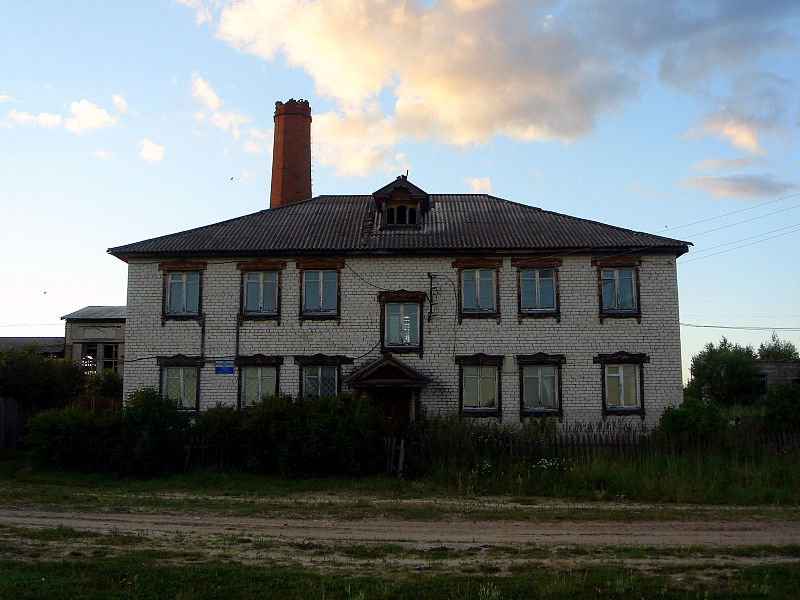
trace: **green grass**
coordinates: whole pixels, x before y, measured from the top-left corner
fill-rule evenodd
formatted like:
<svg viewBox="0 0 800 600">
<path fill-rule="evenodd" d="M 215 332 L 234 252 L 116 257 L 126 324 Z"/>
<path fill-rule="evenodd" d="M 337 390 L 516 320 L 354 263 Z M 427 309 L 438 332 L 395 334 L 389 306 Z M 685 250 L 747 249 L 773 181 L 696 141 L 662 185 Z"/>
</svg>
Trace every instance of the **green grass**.
<svg viewBox="0 0 800 600">
<path fill-rule="evenodd" d="M 717 572 L 702 566 L 694 575 L 678 578 L 667 572 L 640 572 L 621 565 L 599 566 L 576 563 L 548 568 L 515 569 L 513 573 L 497 574 L 498 567 L 492 564 L 478 566 L 475 573 L 385 573 L 378 575 L 364 575 L 357 572 L 327 574 L 311 572 L 300 567 L 247 566 L 226 561 L 173 565 L 165 564 L 147 553 L 115 558 L 70 558 L 57 562 L 0 561 L 0 597 L 20 599 L 47 598 L 53 600 L 72 598 L 100 599 L 149 598 L 189 600 L 255 598 L 349 599 L 361 598 L 378 599 L 426 598 L 448 600 L 504 600 L 508 599 L 637 598 L 713 599 L 794 598 L 800 582 L 798 563 L 752 567 L 732 572 Z"/>
</svg>

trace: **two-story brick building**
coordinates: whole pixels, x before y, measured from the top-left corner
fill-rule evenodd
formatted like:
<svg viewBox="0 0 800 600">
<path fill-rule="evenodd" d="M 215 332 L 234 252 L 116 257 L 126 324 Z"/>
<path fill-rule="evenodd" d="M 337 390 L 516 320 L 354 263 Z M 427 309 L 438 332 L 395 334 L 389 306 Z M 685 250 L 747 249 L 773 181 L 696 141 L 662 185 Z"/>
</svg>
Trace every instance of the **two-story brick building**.
<svg viewBox="0 0 800 600">
<path fill-rule="evenodd" d="M 110 253 L 129 263 L 125 393 L 141 386 L 156 386 L 191 411 L 221 403 L 243 407 L 267 393 L 323 395 L 351 389 L 371 395 L 395 421 L 413 417 L 421 409 L 499 418 L 516 423 L 529 416 L 554 415 L 568 422 L 637 417 L 652 425 L 667 405 L 681 402 L 681 378 L 676 257 L 688 251 L 688 243 L 572 217 L 482 194 L 428 194 L 402 176 L 370 195 L 307 197 L 310 189 L 310 153 L 289 167 L 301 175 L 275 177 L 296 156 L 279 150 L 279 137 L 308 139 L 311 117 L 307 102 L 278 103 L 271 208 L 225 222 L 109 249 Z M 275 190 L 281 179 L 295 188 Z"/>
</svg>

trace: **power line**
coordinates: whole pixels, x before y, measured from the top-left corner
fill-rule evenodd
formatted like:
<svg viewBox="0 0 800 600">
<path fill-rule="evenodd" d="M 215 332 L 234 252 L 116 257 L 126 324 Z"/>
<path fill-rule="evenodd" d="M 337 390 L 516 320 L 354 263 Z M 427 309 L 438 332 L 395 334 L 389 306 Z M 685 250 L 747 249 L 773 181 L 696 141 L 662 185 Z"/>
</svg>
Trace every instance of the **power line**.
<svg viewBox="0 0 800 600">
<path fill-rule="evenodd" d="M 713 325 L 683 323 L 681 323 L 679 324 L 684 327 L 703 328 L 726 329 L 746 330 L 763 331 L 800 331 L 800 327 L 792 328 L 794 327 L 773 327 L 751 326 L 735 326 Z"/>
<path fill-rule="evenodd" d="M 708 258 L 712 256 L 746 247 L 772 239 L 795 233 L 800 232 L 800 228 L 795 230 L 779 234 L 766 238 L 724 250 L 703 256 L 681 261 L 678 264 L 682 265 L 691 262 Z"/>
<path fill-rule="evenodd" d="M 764 236 L 769 234 L 788 229 L 795 227 L 800 227 L 800 222 L 792 225 L 750 236 L 729 242 L 694 251 L 693 254 L 703 253 L 709 250 L 714 249 L 744 241 Z"/>
<path fill-rule="evenodd" d="M 800 207 L 800 203 L 792 206 L 758 216 L 747 219 L 730 224 L 707 230 L 693 234 L 689 234 L 689 237 L 694 237 L 723 229 L 732 227 L 741 224 L 749 222 L 763 218 Z"/>
<path fill-rule="evenodd" d="M 721 218 L 742 212 L 747 211 L 777 202 L 795 197 L 800 196 L 800 192 L 799 192 L 761 203 L 734 211 L 685 224 L 674 227 L 668 227 L 659 231 L 658 233 L 666 231 L 671 231 L 698 224 Z"/>
</svg>

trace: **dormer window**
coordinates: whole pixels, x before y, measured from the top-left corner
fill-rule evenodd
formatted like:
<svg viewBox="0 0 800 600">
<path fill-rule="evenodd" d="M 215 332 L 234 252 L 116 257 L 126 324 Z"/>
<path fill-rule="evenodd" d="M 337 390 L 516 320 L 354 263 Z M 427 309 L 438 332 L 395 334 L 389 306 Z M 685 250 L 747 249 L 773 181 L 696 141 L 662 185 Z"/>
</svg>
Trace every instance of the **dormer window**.
<svg viewBox="0 0 800 600">
<path fill-rule="evenodd" d="M 377 210 L 381 228 L 402 228 L 417 229 L 421 227 L 422 216 L 429 208 L 429 197 L 426 193 L 409 182 L 405 176 L 400 176 L 393 182 L 373 194 Z"/>
</svg>

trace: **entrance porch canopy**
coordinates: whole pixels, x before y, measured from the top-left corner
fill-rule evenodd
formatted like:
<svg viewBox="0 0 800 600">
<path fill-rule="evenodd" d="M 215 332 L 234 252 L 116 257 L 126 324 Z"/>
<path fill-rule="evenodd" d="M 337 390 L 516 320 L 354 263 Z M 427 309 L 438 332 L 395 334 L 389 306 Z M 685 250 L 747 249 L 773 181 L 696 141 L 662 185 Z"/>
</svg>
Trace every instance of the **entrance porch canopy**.
<svg viewBox="0 0 800 600">
<path fill-rule="evenodd" d="M 431 380 L 412 367 L 395 357 L 390 352 L 385 354 L 352 373 L 345 381 L 347 385 L 353 388 L 386 387 L 422 388 Z"/>
</svg>

